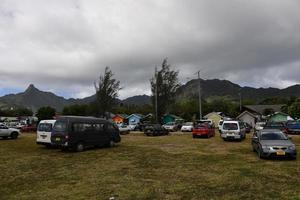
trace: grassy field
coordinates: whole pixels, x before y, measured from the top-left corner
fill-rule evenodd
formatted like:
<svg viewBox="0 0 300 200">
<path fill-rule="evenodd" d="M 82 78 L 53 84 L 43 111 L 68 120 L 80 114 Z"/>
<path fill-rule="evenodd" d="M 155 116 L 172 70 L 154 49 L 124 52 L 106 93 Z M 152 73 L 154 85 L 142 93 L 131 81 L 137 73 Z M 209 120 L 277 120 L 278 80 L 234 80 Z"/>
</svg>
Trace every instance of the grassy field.
<svg viewBox="0 0 300 200">
<path fill-rule="evenodd" d="M 216 133 L 216 137 L 208 139 L 192 139 L 191 134 L 173 134 L 169 136 L 155 137 L 147 137 L 140 133 L 132 133 L 122 137 L 122 141 L 117 147 L 109 148 L 92 149 L 81 153 L 63 152 L 57 149 L 48 149 L 35 145 L 35 134 L 23 134 L 18 140 L 0 140 L 0 200 L 14 199 L 18 200 L 23 199 L 33 200 L 48 199 L 108 199 L 112 197 L 119 199 L 141 200 L 146 199 L 237 199 L 300 199 L 300 160 L 299 153 L 297 160 L 261 160 L 252 152 L 249 135 L 244 142 L 224 142 Z M 296 144 L 300 152 L 300 136 L 293 136 L 293 140 Z"/>
</svg>

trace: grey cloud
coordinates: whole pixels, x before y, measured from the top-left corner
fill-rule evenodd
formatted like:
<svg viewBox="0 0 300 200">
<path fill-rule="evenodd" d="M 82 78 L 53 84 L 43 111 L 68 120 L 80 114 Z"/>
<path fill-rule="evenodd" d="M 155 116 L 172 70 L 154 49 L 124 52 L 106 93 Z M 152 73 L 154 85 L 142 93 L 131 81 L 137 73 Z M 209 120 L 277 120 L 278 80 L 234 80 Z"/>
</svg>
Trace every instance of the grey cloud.
<svg viewBox="0 0 300 200">
<path fill-rule="evenodd" d="M 195 72 L 200 69 L 203 78 L 215 78 L 228 79 L 240 84 L 258 87 L 283 87 L 300 82 L 299 74 L 300 52 L 300 3 L 295 0 L 282 1 L 278 0 L 265 0 L 241 1 L 237 0 L 223 1 L 198 1 L 194 0 L 180 1 L 168 0 L 136 1 L 132 0 L 122 1 L 88 1 L 78 0 L 58 1 L 40 1 L 36 0 L 24 1 L 4 1 L 0 6 L 0 78 L 0 86 L 4 87 L 11 86 L 21 88 L 25 87 L 32 82 L 46 89 L 62 93 L 66 89 L 66 94 L 75 97 L 83 96 L 94 93 L 93 84 L 104 70 L 105 66 L 110 66 L 116 78 L 120 80 L 124 88 L 120 93 L 121 98 L 137 94 L 150 93 L 149 80 L 153 74 L 155 66 L 159 66 L 164 58 L 168 57 L 170 63 L 175 69 L 180 71 L 180 78 L 182 82 L 186 82 L 187 78 L 195 78 Z"/>
</svg>

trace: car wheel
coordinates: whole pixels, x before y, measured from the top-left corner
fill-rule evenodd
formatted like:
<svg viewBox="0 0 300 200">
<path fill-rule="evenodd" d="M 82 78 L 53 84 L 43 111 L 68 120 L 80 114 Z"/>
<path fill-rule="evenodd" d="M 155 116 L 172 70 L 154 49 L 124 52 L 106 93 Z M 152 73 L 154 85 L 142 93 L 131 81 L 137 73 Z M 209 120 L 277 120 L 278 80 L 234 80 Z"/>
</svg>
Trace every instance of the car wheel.
<svg viewBox="0 0 300 200">
<path fill-rule="evenodd" d="M 114 147 L 115 146 L 115 142 L 112 140 L 110 140 L 109 145 L 109 147 Z"/>
<path fill-rule="evenodd" d="M 10 137 L 13 139 L 17 139 L 18 137 L 18 133 L 16 132 L 12 132 Z"/>
<path fill-rule="evenodd" d="M 258 152 L 258 156 L 261 160 L 262 157 L 262 154 L 260 149 L 258 149 L 257 154 Z"/>
<path fill-rule="evenodd" d="M 84 143 L 79 142 L 78 144 L 77 142 L 76 149 L 74 149 L 78 152 L 80 152 L 84 151 L 84 147 L 85 148 L 83 144 Z"/>
</svg>

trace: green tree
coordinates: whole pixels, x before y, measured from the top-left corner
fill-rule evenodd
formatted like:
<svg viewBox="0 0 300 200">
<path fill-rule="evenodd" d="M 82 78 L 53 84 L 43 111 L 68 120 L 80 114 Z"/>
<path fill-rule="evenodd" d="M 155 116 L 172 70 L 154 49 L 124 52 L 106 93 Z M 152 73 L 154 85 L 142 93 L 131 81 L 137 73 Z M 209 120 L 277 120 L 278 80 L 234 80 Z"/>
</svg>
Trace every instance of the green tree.
<svg viewBox="0 0 300 200">
<path fill-rule="evenodd" d="M 62 112 L 63 115 L 67 115 L 84 116 L 89 115 L 88 113 L 88 109 L 89 105 L 85 104 L 80 105 L 76 104 L 74 105 L 64 107 L 63 111 Z"/>
<path fill-rule="evenodd" d="M 106 112 L 111 112 L 113 105 L 114 104 L 117 97 L 118 97 L 118 93 L 121 88 L 120 86 L 120 82 L 113 78 L 113 74 L 109 67 L 106 67 L 103 75 L 100 75 L 99 82 L 94 84 L 95 86 L 97 99 L 96 102 L 96 116 L 107 117 L 105 116 Z"/>
<path fill-rule="evenodd" d="M 55 117 L 56 112 L 57 111 L 53 108 L 49 106 L 45 107 L 43 107 L 39 108 L 36 115 L 39 121 L 49 119 L 53 119 L 54 115 Z"/>
<path fill-rule="evenodd" d="M 294 118 L 298 118 L 299 120 L 300 116 L 300 98 L 296 99 L 298 100 L 294 100 L 296 101 L 290 105 L 292 106 L 289 106 L 288 111 L 289 115 L 290 115 Z"/>
<path fill-rule="evenodd" d="M 156 97 L 157 95 L 157 111 L 158 111 L 157 115 L 159 120 L 158 119 L 159 122 L 161 118 L 169 109 L 171 104 L 172 105 L 175 101 L 175 93 L 178 88 L 180 85 L 179 84 L 178 77 L 179 71 L 174 71 L 170 69 L 172 67 L 168 64 L 167 59 L 164 59 L 162 63 L 161 68 L 150 80 L 152 95 L 152 101 L 153 107 L 155 110 L 155 105 Z"/>
</svg>

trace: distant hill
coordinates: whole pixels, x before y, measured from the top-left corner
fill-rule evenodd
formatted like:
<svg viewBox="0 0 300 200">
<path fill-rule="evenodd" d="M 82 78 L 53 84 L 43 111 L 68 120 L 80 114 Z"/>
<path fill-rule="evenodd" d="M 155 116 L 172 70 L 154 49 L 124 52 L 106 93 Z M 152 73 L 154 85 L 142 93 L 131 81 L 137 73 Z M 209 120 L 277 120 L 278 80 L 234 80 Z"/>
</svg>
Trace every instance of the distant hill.
<svg viewBox="0 0 300 200">
<path fill-rule="evenodd" d="M 201 79 L 200 86 L 201 84 L 201 95 L 206 99 L 213 96 L 226 96 L 234 100 L 239 98 L 239 93 L 241 93 L 243 99 L 251 99 L 256 101 L 260 101 L 267 98 L 274 97 L 281 97 L 283 98 L 293 96 L 300 96 L 300 85 L 295 85 L 284 89 L 272 88 L 262 88 L 242 87 L 227 80 L 211 79 L 213 80 L 205 80 Z M 187 83 L 179 88 L 177 92 L 177 99 L 185 98 L 195 96 L 197 96 L 199 89 L 198 90 L 199 80 L 192 80 Z"/>
<path fill-rule="evenodd" d="M 4 105 L 6 105 L 3 107 L 19 106 L 26 107 L 31 109 L 35 111 L 39 108 L 45 106 L 50 106 L 57 109 L 58 110 L 62 110 L 64 106 L 69 105 L 76 102 L 75 98 L 69 101 L 66 99 L 62 97 L 55 95 L 54 93 L 41 91 L 31 84 L 24 92 L 16 94 L 11 94 L 0 97 L 0 102 Z"/>
<path fill-rule="evenodd" d="M 300 85 L 295 85 L 284 89 L 272 88 L 262 88 L 242 87 L 227 80 L 212 79 L 212 80 L 201 80 L 201 93 L 203 98 L 207 99 L 211 97 L 216 97 L 225 96 L 237 101 L 239 97 L 239 93 L 241 93 L 243 99 L 250 99 L 258 101 L 271 97 L 281 97 L 300 96 Z M 13 106 L 20 107 L 26 107 L 36 111 L 39 107 L 48 106 L 54 107 L 57 111 L 61 111 L 66 106 L 77 104 L 86 104 L 92 102 L 96 99 L 95 95 L 80 99 L 73 99 L 75 98 L 68 99 L 55 95 L 54 93 L 41 91 L 31 84 L 24 92 L 16 94 L 11 94 L 0 97 L 0 108 L 9 108 Z M 198 80 L 192 80 L 182 86 L 177 90 L 176 99 L 190 98 L 198 95 Z M 146 95 L 138 95 L 122 100 L 118 100 L 118 103 L 141 105 L 151 103 L 151 97 Z"/>
<path fill-rule="evenodd" d="M 151 99 L 150 96 L 146 95 L 138 95 L 136 96 L 130 97 L 126 99 L 125 99 L 121 102 L 124 104 L 133 104 L 138 105 L 149 104 L 151 103 Z"/>
</svg>

